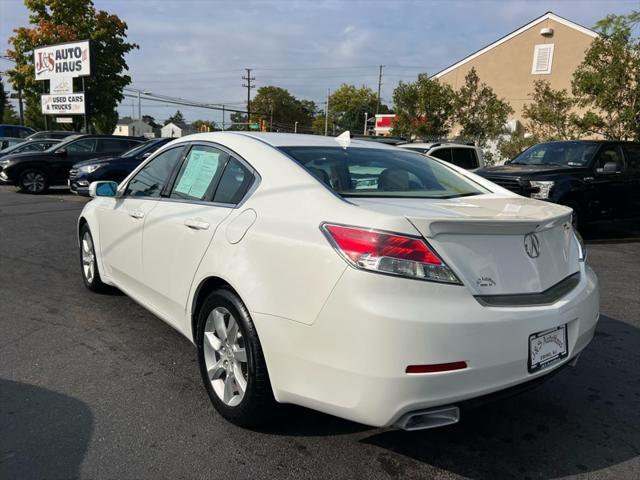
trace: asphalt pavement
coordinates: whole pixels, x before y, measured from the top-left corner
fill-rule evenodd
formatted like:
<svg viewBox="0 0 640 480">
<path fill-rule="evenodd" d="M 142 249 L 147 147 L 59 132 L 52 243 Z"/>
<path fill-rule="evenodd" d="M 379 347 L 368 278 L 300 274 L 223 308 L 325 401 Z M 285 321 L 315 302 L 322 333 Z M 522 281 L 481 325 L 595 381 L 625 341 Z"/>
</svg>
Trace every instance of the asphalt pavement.
<svg viewBox="0 0 640 480">
<path fill-rule="evenodd" d="M 300 408 L 286 407 L 278 424 L 260 432 L 239 428 L 223 420 L 211 406 L 198 375 L 195 350 L 189 341 L 124 295 L 96 295 L 86 290 L 80 276 L 75 228 L 77 217 L 85 201 L 60 189 L 42 197 L 20 194 L 10 187 L 0 187 L 0 479 L 155 479 L 448 478 L 495 479 L 581 478 L 640 479 L 640 239 L 627 231 L 619 241 L 612 235 L 590 237 L 589 258 L 601 281 L 601 318 L 595 337 L 575 369 L 565 369 L 536 390 L 483 407 L 462 418 L 461 424 L 436 430 L 410 432 L 371 428 Z"/>
</svg>

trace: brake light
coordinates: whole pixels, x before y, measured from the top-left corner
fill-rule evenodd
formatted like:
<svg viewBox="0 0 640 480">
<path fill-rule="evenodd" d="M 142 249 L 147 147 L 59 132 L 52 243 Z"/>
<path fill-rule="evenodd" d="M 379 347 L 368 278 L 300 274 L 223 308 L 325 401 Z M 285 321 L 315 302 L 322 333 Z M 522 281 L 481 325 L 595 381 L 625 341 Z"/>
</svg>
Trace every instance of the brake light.
<svg viewBox="0 0 640 480">
<path fill-rule="evenodd" d="M 442 261 L 431 247 L 422 239 L 391 233 L 387 233 L 354 227 L 329 224 L 325 224 L 321 227 L 333 245 L 345 258 L 352 265 L 357 268 L 406 277 L 440 282 L 460 284 L 459 280 L 447 265 Z"/>
</svg>

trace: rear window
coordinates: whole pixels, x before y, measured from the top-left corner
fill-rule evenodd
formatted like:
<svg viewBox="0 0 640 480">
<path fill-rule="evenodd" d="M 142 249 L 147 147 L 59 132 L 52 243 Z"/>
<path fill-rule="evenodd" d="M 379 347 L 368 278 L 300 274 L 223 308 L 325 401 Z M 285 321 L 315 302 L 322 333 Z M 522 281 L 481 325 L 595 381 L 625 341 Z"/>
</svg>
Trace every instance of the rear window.
<svg viewBox="0 0 640 480">
<path fill-rule="evenodd" d="M 449 198 L 487 193 L 487 190 L 442 164 L 421 155 L 400 150 L 359 148 L 323 147 L 280 147 L 286 153 L 320 181 L 340 195 L 347 197 Z"/>
<path fill-rule="evenodd" d="M 471 148 L 452 148 L 452 159 L 451 161 L 453 164 L 465 169 L 473 169 L 478 168 L 478 161 L 475 150 Z"/>
</svg>

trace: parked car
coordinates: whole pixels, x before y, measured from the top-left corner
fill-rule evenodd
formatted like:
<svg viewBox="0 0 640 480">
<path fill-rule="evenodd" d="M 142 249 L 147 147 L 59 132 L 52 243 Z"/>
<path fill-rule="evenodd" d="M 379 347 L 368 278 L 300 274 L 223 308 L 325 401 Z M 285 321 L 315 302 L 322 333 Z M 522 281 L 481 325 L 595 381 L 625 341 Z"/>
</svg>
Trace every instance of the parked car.
<svg viewBox="0 0 640 480">
<path fill-rule="evenodd" d="M 396 146 L 416 152 L 438 158 L 468 170 L 474 170 L 485 167 L 481 149 L 472 144 L 467 144 L 443 142 L 436 142 L 432 143 L 407 143 Z"/>
<path fill-rule="evenodd" d="M 169 138 L 159 138 L 150 140 L 136 146 L 120 155 L 107 158 L 86 160 L 73 165 L 69 173 L 68 182 L 71 192 L 85 196 L 89 195 L 89 186 L 92 181 L 109 180 L 114 181 L 119 183 L 133 171 L 140 163 L 143 160 L 173 139 Z"/>
<path fill-rule="evenodd" d="M 66 185 L 71 166 L 80 161 L 90 158 L 110 156 L 127 150 L 133 146 L 141 143 L 144 139 L 134 137 L 99 135 L 76 135 L 67 138 L 63 141 L 42 152 L 33 152 L 7 155 L 0 160 L 0 183 L 16 185 L 24 192 L 34 194 L 45 193 L 51 185 Z"/>
<path fill-rule="evenodd" d="M 13 137 L 0 137 L 0 150 L 3 150 L 18 144 L 21 143 L 25 142 L 26 140 L 25 138 Z"/>
<path fill-rule="evenodd" d="M 0 124 L 0 137 L 4 137 L 25 138 L 32 134 L 36 132 L 34 129 L 20 125 Z"/>
<path fill-rule="evenodd" d="M 592 339 L 599 313 L 598 282 L 585 260 L 585 249 L 572 229 L 570 208 L 520 197 L 476 175 L 442 161 L 386 145 L 340 137 L 240 132 L 215 132 L 179 138 L 147 159 L 121 183 L 96 181 L 89 188 L 94 200 L 86 204 L 78 220 L 80 270 L 86 287 L 96 292 L 115 285 L 196 344 L 200 372 L 211 402 L 224 417 L 245 426 L 265 419 L 276 402 L 297 404 L 373 426 L 393 425 L 411 430 L 456 423 L 465 401 L 498 391 L 522 388 L 549 378 L 549 374 L 574 361 Z M 363 186 L 358 181 L 363 175 L 376 180 Z"/>
<path fill-rule="evenodd" d="M 54 138 L 52 139 L 63 139 L 73 135 L 77 135 L 81 132 L 69 131 L 65 131 L 47 130 L 45 131 L 39 131 L 32 134 L 27 137 L 29 139 Z"/>
<path fill-rule="evenodd" d="M 637 216 L 640 211 L 640 143 L 627 142 L 583 140 L 579 141 L 558 141 L 537 144 L 529 148 L 504 165 L 486 168 L 476 173 L 503 187 L 521 195 L 557 203 L 571 207 L 574 212 L 574 222 L 576 227 L 583 222 L 606 219 Z"/>
<path fill-rule="evenodd" d="M 368 141 L 371 142 L 381 143 L 389 145 L 394 145 L 399 146 L 397 145 L 403 144 L 408 141 L 404 139 L 380 135 L 360 135 L 354 134 L 350 136 L 356 140 Z"/>
<path fill-rule="evenodd" d="M 42 139 L 38 140 L 26 140 L 22 142 L 19 142 L 14 145 L 0 151 L 0 158 L 10 154 L 14 154 L 27 152 L 42 151 L 46 150 L 56 144 L 60 142 L 60 140 L 54 139 Z"/>
</svg>

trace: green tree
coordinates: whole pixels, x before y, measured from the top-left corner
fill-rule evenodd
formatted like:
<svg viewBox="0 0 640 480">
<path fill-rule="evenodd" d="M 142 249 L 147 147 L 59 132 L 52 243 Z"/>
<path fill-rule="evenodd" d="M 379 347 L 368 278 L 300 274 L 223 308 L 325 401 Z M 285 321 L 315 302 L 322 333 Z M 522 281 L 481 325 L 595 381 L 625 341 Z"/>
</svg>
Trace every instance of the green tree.
<svg viewBox="0 0 640 480">
<path fill-rule="evenodd" d="M 528 120 L 526 129 L 534 136 L 542 141 L 546 140 L 571 139 L 579 138 L 583 130 L 579 117 L 574 111 L 577 102 L 566 89 L 555 91 L 547 80 L 536 80 L 534 84 L 534 90 L 531 103 L 524 106 L 523 111 L 523 117 Z"/>
<path fill-rule="evenodd" d="M 256 95 L 251 104 L 252 116 L 252 120 L 257 122 L 260 119 L 264 119 L 269 126 L 273 121 L 273 129 L 289 131 L 293 132 L 295 123 L 298 122 L 298 127 L 305 129 L 311 128 L 315 106 L 314 102 L 302 101 L 291 95 L 288 90 L 274 86 L 266 86 L 258 89 Z"/>
<path fill-rule="evenodd" d="M 325 131 L 325 111 L 319 111 L 316 116 L 312 123 L 312 133 L 319 135 L 324 135 Z M 332 135 L 334 130 L 336 127 L 333 117 L 329 116 L 327 120 L 327 131 L 328 135 Z"/>
<path fill-rule="evenodd" d="M 9 41 L 12 47 L 6 52 L 15 62 L 15 67 L 7 72 L 11 82 L 15 90 L 22 90 L 25 98 L 25 123 L 35 128 L 42 128 L 44 124 L 39 97 L 46 85 L 35 81 L 32 51 L 36 47 L 78 40 L 91 39 L 92 75 L 85 78 L 86 107 L 93 129 L 100 133 L 111 133 L 115 127 L 118 117 L 116 107 L 123 99 L 123 88 L 131 82 L 130 77 L 124 73 L 128 68 L 124 55 L 139 46 L 126 41 L 127 24 L 117 16 L 95 8 L 92 0 L 25 0 L 25 4 L 30 11 L 29 22 L 33 26 L 17 28 Z M 81 79 L 74 79 L 74 91 L 81 90 Z M 82 120 L 76 119 L 76 129 L 80 126 Z"/>
<path fill-rule="evenodd" d="M 238 112 L 232 112 L 230 115 L 230 119 L 232 123 L 232 125 L 226 129 L 230 130 L 245 131 L 249 129 L 247 125 L 248 119 L 246 114 Z"/>
<path fill-rule="evenodd" d="M 462 127 L 461 136 L 466 139 L 471 139 L 481 146 L 486 145 L 487 140 L 496 138 L 503 133 L 509 115 L 513 113 L 511 106 L 504 100 L 498 98 L 492 88 L 480 81 L 475 68 L 472 68 L 465 77 L 465 83 L 456 94 L 455 105 L 455 120 Z"/>
<path fill-rule="evenodd" d="M 180 110 L 177 110 L 176 113 L 171 116 L 166 120 L 165 119 L 164 125 L 166 125 L 170 123 L 179 124 L 184 124 L 185 120 L 184 116 Z"/>
<path fill-rule="evenodd" d="M 633 27 L 640 22 L 640 12 L 634 11 L 628 15 L 609 15 L 595 25 L 602 34 L 594 39 L 586 53 L 583 61 L 576 70 L 573 77 L 572 88 L 582 107 L 593 108 L 589 122 L 595 132 L 609 139 L 640 139 L 640 40 L 633 35 Z"/>
<path fill-rule="evenodd" d="M 393 136 L 405 137 L 409 138 L 413 136 L 428 138 L 437 138 L 446 137 L 451 130 L 454 116 L 455 96 L 453 89 L 448 85 L 442 84 L 436 79 L 430 78 L 426 73 L 418 74 L 417 81 L 412 83 L 399 82 L 393 94 L 394 110 L 397 116 L 392 130 Z"/>
<path fill-rule="evenodd" d="M 7 104 L 8 98 L 2 81 L 2 77 L 0 75 L 0 121 L 3 121 L 4 117 L 5 105 Z"/>
<path fill-rule="evenodd" d="M 343 84 L 329 96 L 329 114 L 332 125 L 336 124 L 337 130 L 342 131 L 348 130 L 357 133 L 363 132 L 365 124 L 365 112 L 370 117 L 375 115 L 377 103 L 377 95 L 371 88 L 364 86 L 358 88 L 353 85 Z M 389 111 L 388 107 L 381 104 L 379 113 L 385 113 Z M 324 134 L 324 123 L 322 123 L 322 130 Z M 329 130 L 332 132 L 332 126 Z"/>
<path fill-rule="evenodd" d="M 497 142 L 497 148 L 500 159 L 508 160 L 512 159 L 526 149 L 531 146 L 542 141 L 534 135 L 525 136 L 520 132 L 511 132 L 508 136 L 504 135 L 499 138 Z"/>
</svg>

